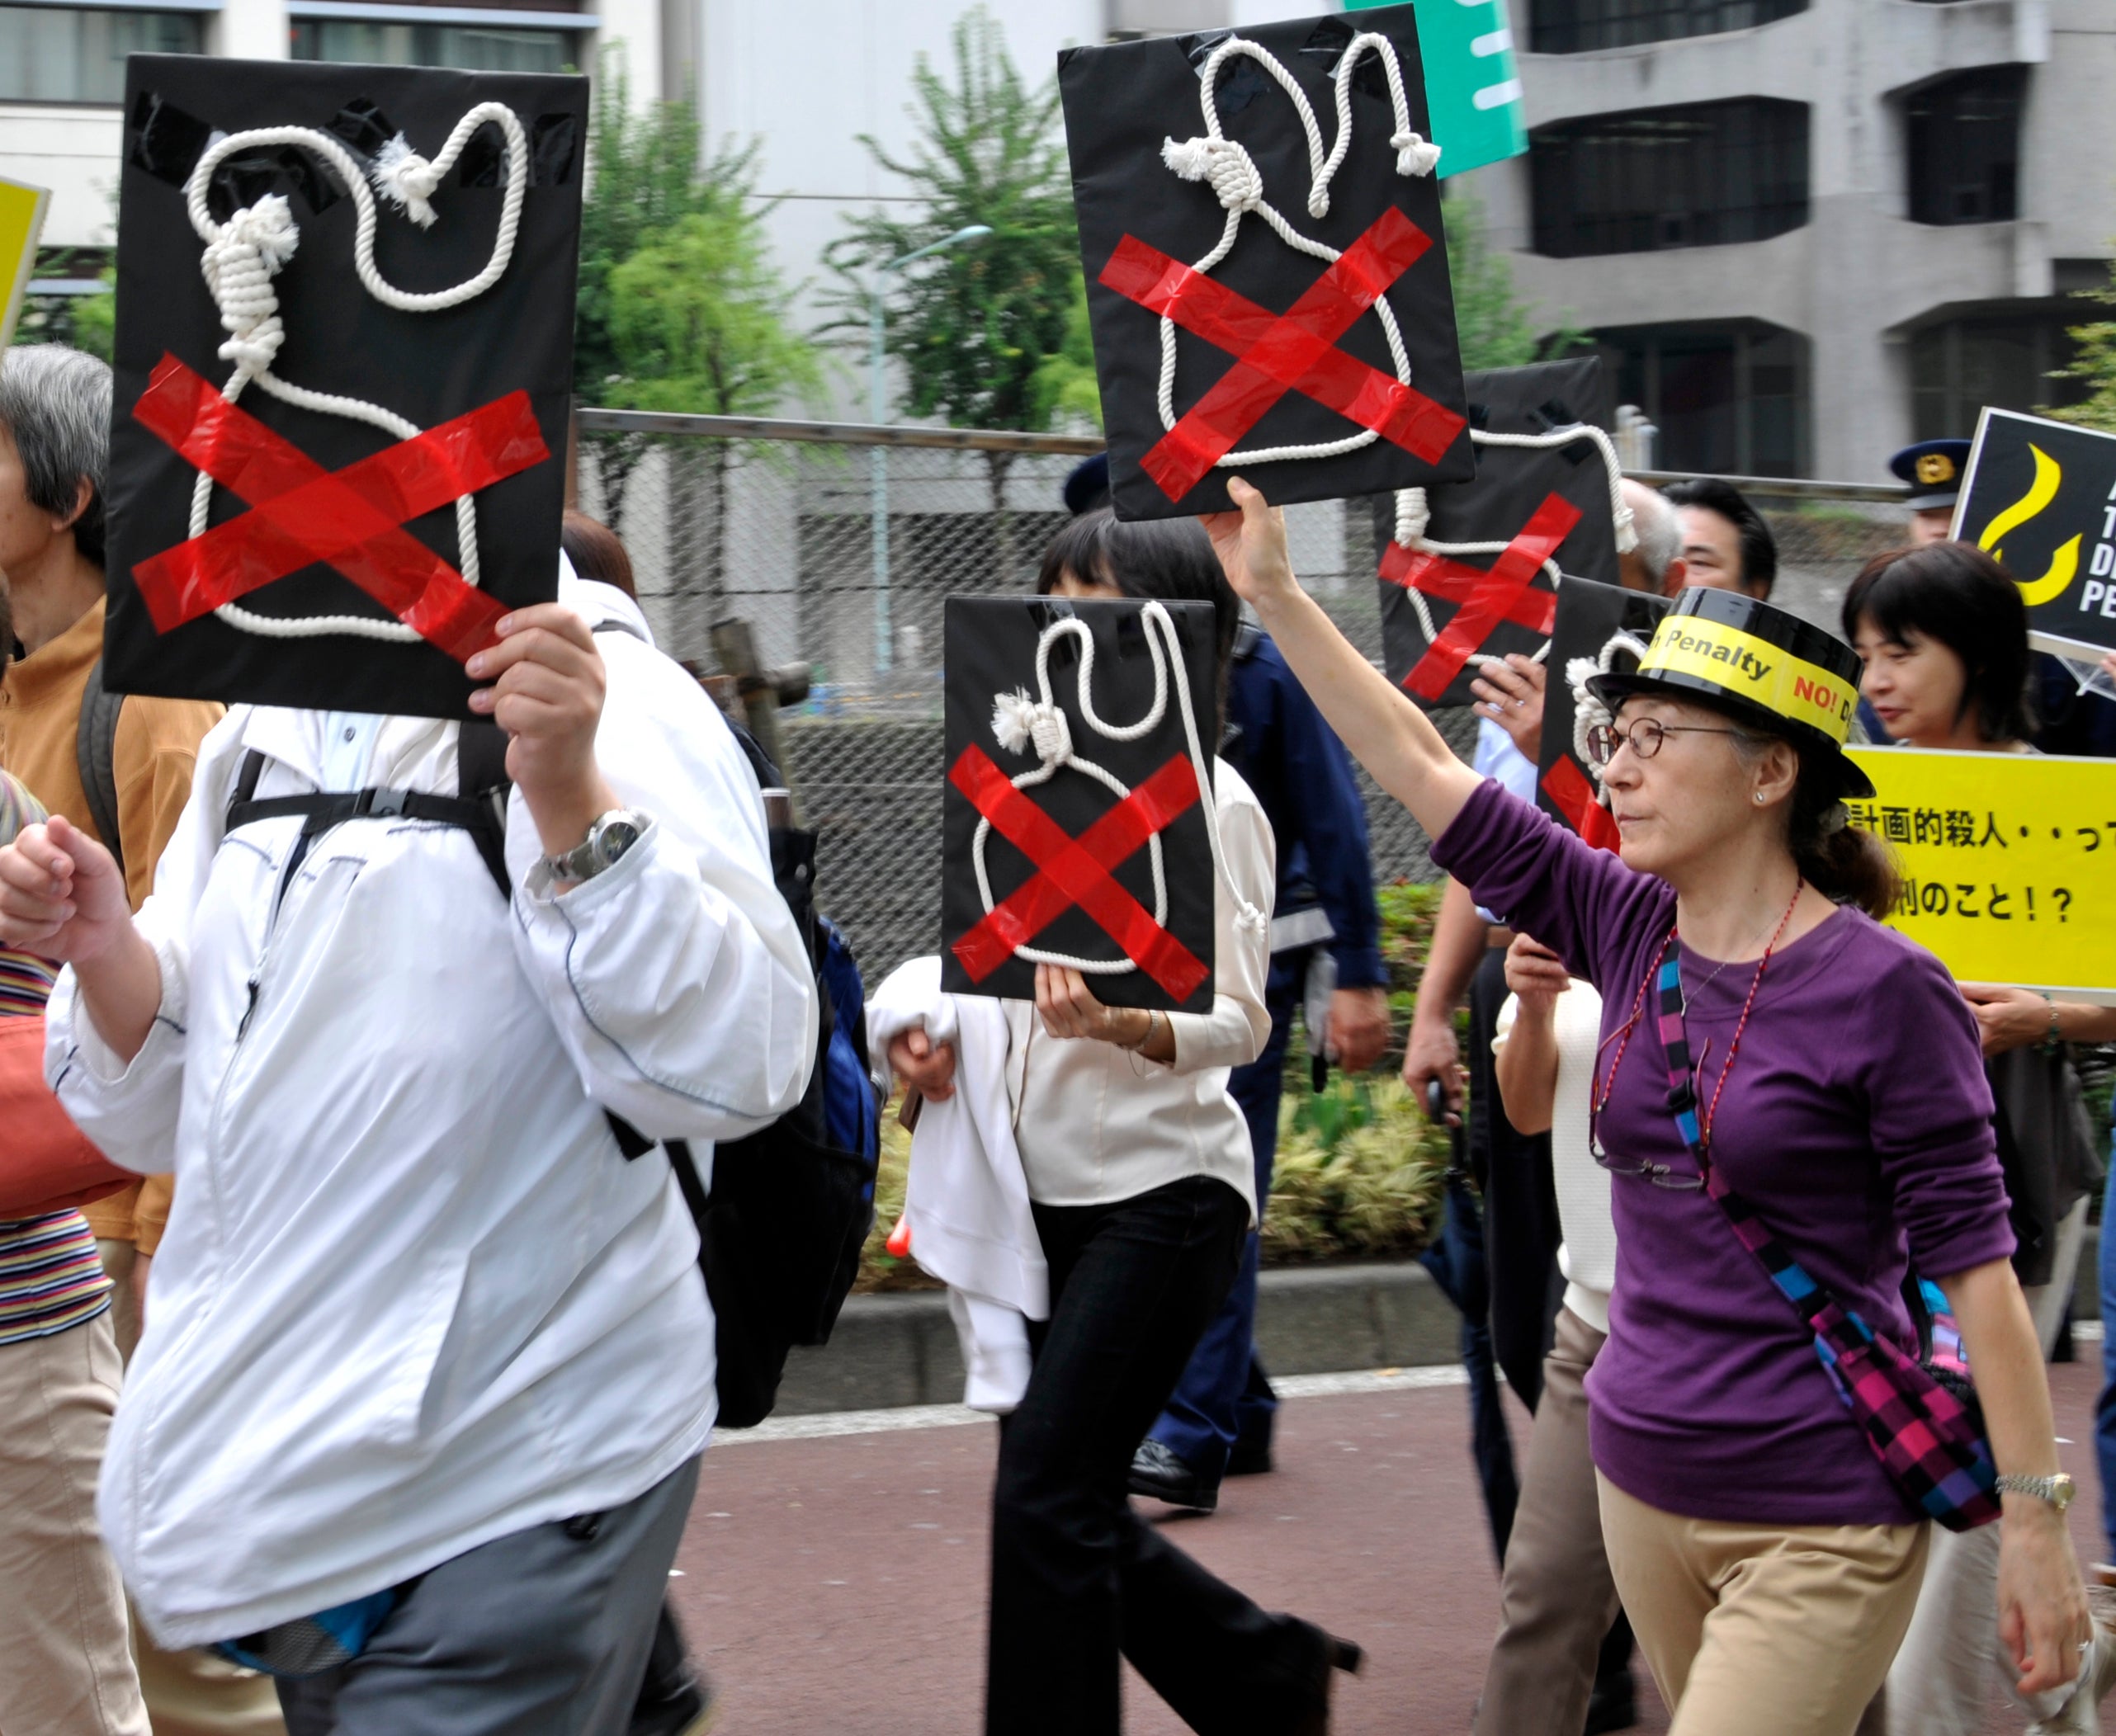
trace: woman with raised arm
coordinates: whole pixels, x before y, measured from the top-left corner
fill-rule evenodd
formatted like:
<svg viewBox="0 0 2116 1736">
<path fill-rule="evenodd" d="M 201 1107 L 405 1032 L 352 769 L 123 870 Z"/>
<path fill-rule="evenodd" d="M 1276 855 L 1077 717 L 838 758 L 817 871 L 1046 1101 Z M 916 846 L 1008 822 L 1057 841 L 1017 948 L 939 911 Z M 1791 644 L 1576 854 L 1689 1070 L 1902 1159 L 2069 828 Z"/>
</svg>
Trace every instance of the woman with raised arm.
<svg viewBox="0 0 2116 1736">
<path fill-rule="evenodd" d="M 2002 1629 L 2026 1691 L 2049 1691 L 2077 1678 L 2091 1628 L 2062 1512 L 2071 1484 L 2060 1473 L 2043 1362 L 2018 1282 L 1974 1021 L 1938 960 L 1878 922 L 1895 891 L 1891 864 L 1871 836 L 1844 828 L 1840 797 L 1871 787 L 1842 750 L 1858 674 L 1847 648 L 1764 602 L 1702 589 L 1683 592 L 1635 675 L 1596 677 L 1594 690 L 1615 715 L 1593 743 L 1622 839 L 1622 859 L 1594 849 L 1463 767 L 1423 714 L 1347 642 L 1292 576 L 1282 520 L 1252 488 L 1230 481 L 1239 510 L 1206 521 L 1228 573 L 1350 750 L 1432 834 L 1433 860 L 1601 992 L 1606 1008 L 1589 1102 L 1594 1153 L 1611 1172 L 1618 1248 L 1608 1338 L 1586 1383 L 1605 1536 L 1618 1587 L 1680 1736 L 1850 1736 L 1909 1623 L 1926 1554 L 1929 1520 L 1859 1426 L 1794 1295 L 1796 1275 L 1906 1352 L 1916 1347 L 1902 1287 L 1911 1268 L 1945 1291 L 1977 1375 L 2004 1514 L 1998 1597 Z"/>
</svg>

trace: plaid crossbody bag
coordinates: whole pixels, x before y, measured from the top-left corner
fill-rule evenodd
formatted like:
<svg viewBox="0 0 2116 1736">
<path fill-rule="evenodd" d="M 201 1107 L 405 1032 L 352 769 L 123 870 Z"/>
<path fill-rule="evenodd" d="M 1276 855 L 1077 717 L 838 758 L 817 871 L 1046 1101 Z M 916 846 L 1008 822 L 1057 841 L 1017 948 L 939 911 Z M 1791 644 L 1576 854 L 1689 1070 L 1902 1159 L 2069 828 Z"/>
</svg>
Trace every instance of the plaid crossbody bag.
<svg viewBox="0 0 2116 1736">
<path fill-rule="evenodd" d="M 1913 1506 L 1949 1530 L 1963 1532 L 2000 1517 L 1995 1465 L 1984 1436 L 1957 1328 L 1944 1294 L 1923 1279 L 1916 1279 L 1921 1360 L 1913 1360 L 1804 1269 L 1741 1195 L 1709 1164 L 1701 1133 L 1686 1029 L 1676 937 L 1671 933 L 1658 969 L 1659 1022 L 1670 1072 L 1670 1106 L 1710 1196 L 1812 1337 L 1816 1352 L 1891 1482 Z"/>
</svg>

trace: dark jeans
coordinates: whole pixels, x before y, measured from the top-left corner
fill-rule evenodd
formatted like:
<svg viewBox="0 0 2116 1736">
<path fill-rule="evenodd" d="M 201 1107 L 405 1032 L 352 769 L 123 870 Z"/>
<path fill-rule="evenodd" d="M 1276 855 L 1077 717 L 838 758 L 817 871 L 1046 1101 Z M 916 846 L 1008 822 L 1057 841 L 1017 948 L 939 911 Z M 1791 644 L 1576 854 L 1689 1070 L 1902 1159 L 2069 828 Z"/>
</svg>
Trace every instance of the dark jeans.
<svg viewBox="0 0 2116 1736">
<path fill-rule="evenodd" d="M 1462 1315 L 1460 1351 L 1469 1382 L 1472 1454 L 1498 1561 L 1503 1561 L 1520 1496 L 1517 1472 L 1496 1375 L 1489 1322 L 1490 1298 L 1485 1262 L 1485 1239 L 1476 1195 L 1463 1176 L 1449 1175 L 1442 1233 L 1421 1257 L 1421 1262 Z"/>
<path fill-rule="evenodd" d="M 1490 948 L 1472 979 L 1469 999 L 1469 1042 L 1466 1064 L 1470 1079 L 1472 1166 L 1480 1176 L 1489 1286 L 1491 1352 L 1507 1382 L 1532 1412 L 1539 1397 L 1543 1360 L 1552 1345 L 1554 1324 L 1565 1287 L 1556 1260 L 1561 1238 L 1548 1135 L 1523 1135 L 1514 1130 L 1502 1110 L 1492 1046 L 1497 1018 L 1506 998 L 1503 948 Z"/>
<path fill-rule="evenodd" d="M 2109 1182 L 2104 1193 L 2098 1271 L 2103 1337 L 2104 1384 L 2097 1405 L 2096 1446 L 2102 1491 L 2104 1526 L 2108 1545 L 2107 1561 L 2116 1562 L 2116 1149 L 2111 1149 Z"/>
<path fill-rule="evenodd" d="M 1216 1484 L 1238 1440 L 1268 1448 L 1277 1402 L 1253 1349 L 1258 1281 L 1259 1238 L 1252 1232 L 1245 1238 L 1240 1267 L 1228 1296 L 1203 1333 L 1169 1403 L 1150 1432 L 1202 1479 Z M 1228 1088 L 1248 1123 L 1254 1155 L 1256 1197 L 1260 1215 L 1270 1191 L 1287 1050 L 1298 985 L 1268 998 L 1273 1034 L 1258 1060 L 1233 1070 Z"/>
<path fill-rule="evenodd" d="M 1209 1736 L 1268 1736 L 1311 1712 L 1323 1692 L 1324 1636 L 1307 1623 L 1267 1613 L 1176 1549 L 1132 1512 L 1125 1492 L 1131 1460 L 1235 1278 L 1247 1228 L 1247 1209 L 1234 1191 L 1216 1180 L 1194 1176 L 1108 1206 L 1034 1208 L 1051 1276 L 1051 1318 L 1031 1329 L 1034 1368 L 1021 1406 L 1003 1422 L 994 1501 L 986 1729 L 990 1736 L 1111 1736 L 1120 1729 L 1119 1651 L 1192 1728 Z"/>
</svg>

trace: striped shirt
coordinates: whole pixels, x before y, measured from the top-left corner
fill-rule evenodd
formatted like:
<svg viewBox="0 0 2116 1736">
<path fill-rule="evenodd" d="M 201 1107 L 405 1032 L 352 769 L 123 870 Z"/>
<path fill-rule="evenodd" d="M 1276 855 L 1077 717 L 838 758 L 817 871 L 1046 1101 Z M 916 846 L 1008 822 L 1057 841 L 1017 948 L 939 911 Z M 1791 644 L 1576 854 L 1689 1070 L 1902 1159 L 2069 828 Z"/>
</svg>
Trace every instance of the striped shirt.
<svg viewBox="0 0 2116 1736">
<path fill-rule="evenodd" d="M 66 1210 L 24 1220 L 0 1222 L 0 1346 L 56 1334 L 108 1310 L 111 1285 L 102 1268 L 92 1231 L 78 1210 Z M 50 964 L 26 953 L 0 947 L 0 1017 L 41 1012 L 55 974 Z M 43 821 L 45 812 L 19 781 L 0 771 L 0 843 L 9 842 L 23 827 Z"/>
</svg>

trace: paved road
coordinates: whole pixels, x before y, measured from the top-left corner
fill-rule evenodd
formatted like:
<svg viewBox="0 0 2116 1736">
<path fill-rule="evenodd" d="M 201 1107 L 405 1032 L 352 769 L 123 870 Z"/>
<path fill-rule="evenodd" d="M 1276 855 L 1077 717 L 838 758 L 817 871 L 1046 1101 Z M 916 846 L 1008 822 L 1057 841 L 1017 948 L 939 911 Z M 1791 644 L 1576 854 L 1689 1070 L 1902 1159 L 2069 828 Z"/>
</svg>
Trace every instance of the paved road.
<svg viewBox="0 0 2116 1736">
<path fill-rule="evenodd" d="M 987 1502 L 996 1432 L 981 1422 L 961 1426 L 722 1443 L 708 1454 L 673 1587 L 687 1628 L 724 1696 L 716 1736 L 975 1736 L 980 1727 Z M 1217 1516 L 1171 1521 L 1185 1546 L 1269 1606 L 1289 1608 L 1363 1644 L 1370 1659 L 1360 1678 L 1339 1677 L 1338 1736 L 1457 1736 L 1467 1729 L 1496 1617 L 1495 1572 L 1467 1452 L 1467 1397 L 1458 1385 L 1302 1395 L 1282 1409 L 1277 1473 L 1230 1483 Z M 2093 1370 L 2082 1364 L 2052 1371 L 2067 1466 L 2090 1493 Z M 1172 1736 L 1183 1728 L 1135 1677 L 1126 1687 L 1130 1736 Z M 2096 1554 L 2097 1504 L 2090 1498 L 2074 1510 L 2082 1558 Z M 1648 1686 L 1642 1731 L 1665 1731 L 1667 1722 Z M 2019 1731 L 2021 1722 L 1994 1717 L 1991 1732 Z"/>
</svg>

